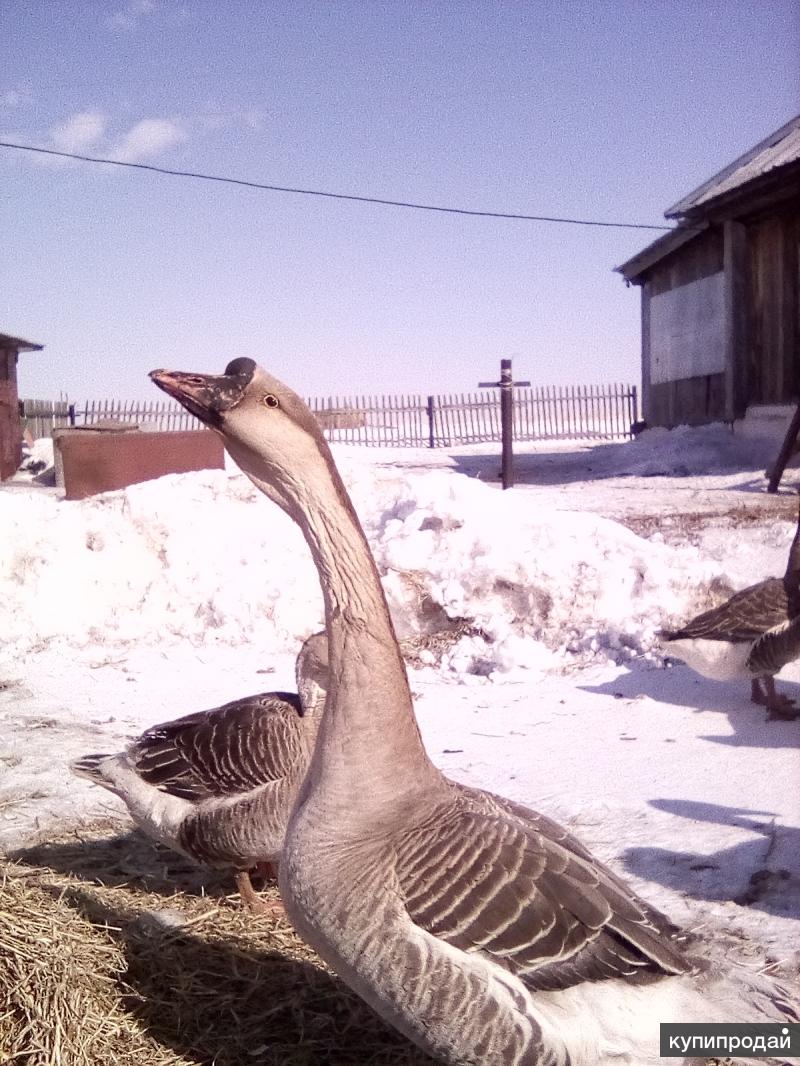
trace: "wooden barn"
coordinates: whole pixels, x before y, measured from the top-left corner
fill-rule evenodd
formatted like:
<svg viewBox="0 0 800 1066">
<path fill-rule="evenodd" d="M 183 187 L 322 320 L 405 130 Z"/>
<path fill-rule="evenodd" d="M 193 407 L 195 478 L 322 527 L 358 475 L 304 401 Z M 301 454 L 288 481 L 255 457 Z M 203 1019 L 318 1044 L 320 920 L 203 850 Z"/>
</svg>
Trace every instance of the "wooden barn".
<svg viewBox="0 0 800 1066">
<path fill-rule="evenodd" d="M 0 333 L 0 481 L 9 477 L 18 469 L 21 460 L 22 430 L 19 409 L 17 381 L 17 359 L 20 352 L 40 351 L 43 346 L 15 337 Z"/>
<path fill-rule="evenodd" d="M 628 282 L 641 286 L 643 418 L 649 426 L 671 426 L 741 418 L 750 404 L 782 405 L 800 399 L 800 114 L 665 212 L 677 225 L 617 269 Z"/>
</svg>

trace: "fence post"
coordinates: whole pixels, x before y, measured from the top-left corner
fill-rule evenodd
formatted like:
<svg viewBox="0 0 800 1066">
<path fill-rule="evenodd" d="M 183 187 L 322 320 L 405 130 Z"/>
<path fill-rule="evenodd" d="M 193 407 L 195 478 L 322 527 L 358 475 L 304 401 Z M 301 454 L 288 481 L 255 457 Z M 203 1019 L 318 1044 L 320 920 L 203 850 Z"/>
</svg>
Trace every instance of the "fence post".
<svg viewBox="0 0 800 1066">
<path fill-rule="evenodd" d="M 500 396 L 502 438 L 501 451 L 501 476 L 503 490 L 514 486 L 513 462 L 513 395 L 512 364 L 511 359 L 501 359 Z"/>
<path fill-rule="evenodd" d="M 629 434 L 631 438 L 635 437 L 633 427 L 638 421 L 637 387 L 634 384 L 631 388 L 631 412 L 632 416 L 630 421 Z"/>
<path fill-rule="evenodd" d="M 513 393 L 514 385 L 530 386 L 530 381 L 514 382 L 512 378 L 512 360 L 504 357 L 501 361 L 501 373 L 499 382 L 487 382 L 479 383 L 479 388 L 500 388 L 500 398 L 502 450 L 501 475 L 503 490 L 513 487 L 514 483 L 513 468 Z"/>
<path fill-rule="evenodd" d="M 430 394 L 427 398 L 427 408 L 429 435 L 429 448 L 433 449 L 435 446 L 435 424 L 434 401 L 434 396 Z"/>
<path fill-rule="evenodd" d="M 68 407 L 68 411 L 69 423 L 71 427 L 74 427 L 76 423 L 75 404 L 71 403 Z"/>
</svg>

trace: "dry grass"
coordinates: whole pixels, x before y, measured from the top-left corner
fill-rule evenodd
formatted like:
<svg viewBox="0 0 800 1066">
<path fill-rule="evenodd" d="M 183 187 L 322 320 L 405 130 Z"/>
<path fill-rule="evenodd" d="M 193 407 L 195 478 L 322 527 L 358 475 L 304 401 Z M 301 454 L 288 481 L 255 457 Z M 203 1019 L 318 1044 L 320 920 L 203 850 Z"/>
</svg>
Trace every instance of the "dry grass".
<svg viewBox="0 0 800 1066">
<path fill-rule="evenodd" d="M 226 896 L 230 879 L 195 868 L 179 856 L 154 846 L 137 832 L 121 835 L 105 829 L 21 850 L 11 862 L 0 859 L 0 1065 L 5 1066 L 342 1066 L 434 1066 L 433 1061 L 388 1028 L 324 966 L 294 933 L 285 918 L 250 915 L 236 896 Z M 279 899 L 274 884 L 263 891 L 266 899 Z"/>
<path fill-rule="evenodd" d="M 179 857 L 154 848 L 137 834 L 117 836 L 91 834 L 18 852 L 14 862 L 0 863 L 0 1062 L 5 1066 L 176 1066 L 203 1064 L 218 1066 L 367 1066 L 422 1066 L 432 1061 L 390 1030 L 326 968 L 296 936 L 285 919 L 250 915 L 235 897 L 226 897 L 226 879 L 196 871 Z M 264 894 L 278 898 L 274 885 Z"/>
<path fill-rule="evenodd" d="M 661 534 L 667 543 L 699 545 L 710 527 L 734 530 L 778 521 L 797 522 L 797 496 L 754 495 L 748 502 L 706 509 L 695 507 L 684 511 L 652 513 L 622 513 L 613 517 L 641 537 L 650 537 L 655 533 Z"/>
</svg>

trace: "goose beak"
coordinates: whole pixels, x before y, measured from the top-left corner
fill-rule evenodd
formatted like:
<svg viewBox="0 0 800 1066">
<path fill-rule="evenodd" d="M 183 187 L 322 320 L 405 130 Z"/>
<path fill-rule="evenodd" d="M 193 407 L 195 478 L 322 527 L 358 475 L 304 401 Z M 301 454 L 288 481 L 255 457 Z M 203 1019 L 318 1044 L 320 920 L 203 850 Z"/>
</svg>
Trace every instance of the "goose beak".
<svg viewBox="0 0 800 1066">
<path fill-rule="evenodd" d="M 221 428 L 224 420 L 224 414 L 239 404 L 244 396 L 247 383 L 240 375 L 221 375 L 217 376 L 195 373 L 161 370 L 154 370 L 149 375 L 154 384 L 176 400 L 192 414 L 205 424 L 217 429 Z"/>
</svg>

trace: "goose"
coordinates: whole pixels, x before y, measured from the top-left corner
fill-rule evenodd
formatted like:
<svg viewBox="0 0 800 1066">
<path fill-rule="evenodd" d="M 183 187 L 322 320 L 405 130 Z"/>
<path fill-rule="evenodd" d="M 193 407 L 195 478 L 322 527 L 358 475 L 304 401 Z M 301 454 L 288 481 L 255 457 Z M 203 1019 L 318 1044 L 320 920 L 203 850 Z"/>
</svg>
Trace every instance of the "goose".
<svg viewBox="0 0 800 1066">
<path fill-rule="evenodd" d="M 669 654 L 683 661 L 701 675 L 716 680 L 751 680 L 751 702 L 767 707 L 767 720 L 797 718 L 800 712 L 794 710 L 794 701 L 776 691 L 774 677 L 781 669 L 800 656 L 800 508 L 797 529 L 790 549 L 785 573 L 782 578 L 768 578 L 739 591 L 722 604 L 700 614 L 678 629 L 661 631 L 660 635 Z"/>
<path fill-rule="evenodd" d="M 300 526 L 317 567 L 325 605 L 330 661 L 327 697 L 310 766 L 289 821 L 279 872 L 280 890 L 290 921 L 327 964 L 390 1024 L 440 1062 L 454 1066 L 598 1066 L 659 1064 L 659 1021 L 782 1021 L 796 1017 L 788 992 L 765 977 L 742 973 L 723 977 L 720 965 L 693 959 L 682 933 L 557 823 L 515 802 L 447 779 L 429 759 L 416 722 L 409 685 L 377 569 L 355 511 L 315 417 L 297 395 L 250 359 L 238 358 L 220 375 L 153 370 L 152 381 L 222 436 L 226 449 L 245 474 Z"/>
<path fill-rule="evenodd" d="M 148 836 L 203 865 L 234 869 L 237 888 L 246 905 L 253 911 L 270 912 L 275 906 L 261 901 L 252 886 L 249 870 L 259 866 L 266 874 L 279 858 L 291 807 L 308 765 L 323 706 L 327 679 L 327 639 L 324 632 L 312 635 L 303 644 L 296 663 L 298 694 L 278 691 L 254 695 L 149 728 L 120 754 L 89 754 L 71 763 L 71 771 L 113 792 L 123 800 L 135 822 Z"/>
</svg>

